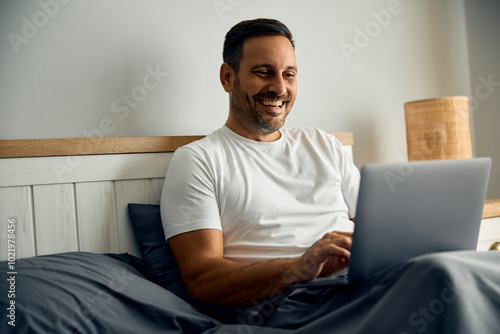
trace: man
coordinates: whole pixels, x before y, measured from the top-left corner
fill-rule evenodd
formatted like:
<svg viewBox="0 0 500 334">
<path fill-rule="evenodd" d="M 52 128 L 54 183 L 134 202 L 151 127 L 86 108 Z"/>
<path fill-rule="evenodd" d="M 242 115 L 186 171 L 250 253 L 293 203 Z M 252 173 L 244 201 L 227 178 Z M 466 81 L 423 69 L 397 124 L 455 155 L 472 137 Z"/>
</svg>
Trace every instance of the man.
<svg viewBox="0 0 500 334">
<path fill-rule="evenodd" d="M 258 19 L 242 22 L 231 29 L 227 34 L 223 52 L 224 60 L 220 70 L 220 80 L 230 99 L 229 114 L 224 127 L 202 140 L 177 151 L 170 165 L 162 198 L 162 217 L 166 236 L 178 262 L 188 292 L 194 300 L 228 306 L 244 306 L 268 298 L 290 284 L 333 274 L 346 267 L 349 259 L 353 225 L 349 218 L 353 218 L 360 174 L 349 158 L 344 155 L 340 143 L 332 136 L 317 130 L 281 130 L 294 104 L 297 90 L 297 68 L 292 35 L 286 26 L 275 20 Z"/>
<path fill-rule="evenodd" d="M 322 131 L 313 129 L 288 129 L 282 128 L 295 100 L 297 89 L 297 67 L 292 36 L 286 26 L 275 20 L 258 19 L 237 24 L 226 35 L 220 77 L 223 88 L 229 95 L 229 115 L 223 127 L 201 140 L 178 149 L 169 166 L 161 200 L 161 212 L 165 235 L 174 253 L 186 287 L 194 304 L 223 306 L 218 319 L 240 323 L 244 326 L 255 325 L 277 328 L 294 328 L 299 333 L 423 333 L 463 332 L 468 333 L 494 333 L 498 332 L 500 305 L 500 254 L 468 252 L 434 254 L 414 258 L 376 275 L 359 285 L 302 289 L 289 286 L 334 274 L 347 267 L 349 261 L 355 208 L 359 183 L 359 172 L 344 153 L 338 140 Z"/>
</svg>

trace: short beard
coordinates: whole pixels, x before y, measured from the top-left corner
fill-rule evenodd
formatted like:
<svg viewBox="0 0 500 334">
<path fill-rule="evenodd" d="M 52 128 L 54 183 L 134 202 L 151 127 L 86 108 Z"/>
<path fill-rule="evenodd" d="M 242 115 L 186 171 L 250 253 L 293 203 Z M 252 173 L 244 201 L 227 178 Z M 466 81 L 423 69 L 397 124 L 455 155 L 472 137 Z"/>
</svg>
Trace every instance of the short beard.
<svg viewBox="0 0 500 334">
<path fill-rule="evenodd" d="M 233 92 L 231 98 L 231 106 L 236 119 L 240 125 L 248 131 L 256 131 L 263 134 L 270 134 L 282 128 L 285 123 L 285 120 L 290 110 L 285 110 L 286 113 L 284 118 L 270 121 L 265 119 L 261 114 L 255 100 L 251 101 L 247 96 L 240 91 L 240 81 L 238 76 L 236 76 L 233 86 Z M 262 98 L 276 99 L 278 96 L 274 93 L 262 94 L 257 94 L 254 98 L 258 96 Z M 282 107 L 284 108 L 288 106 L 292 102 L 286 99 L 288 102 Z"/>
</svg>

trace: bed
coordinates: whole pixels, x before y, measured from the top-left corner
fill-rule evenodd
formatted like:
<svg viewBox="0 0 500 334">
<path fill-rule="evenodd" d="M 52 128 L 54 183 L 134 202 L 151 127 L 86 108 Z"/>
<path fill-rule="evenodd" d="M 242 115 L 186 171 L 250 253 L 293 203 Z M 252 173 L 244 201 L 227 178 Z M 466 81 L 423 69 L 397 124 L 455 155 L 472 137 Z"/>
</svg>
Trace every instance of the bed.
<svg viewBox="0 0 500 334">
<path fill-rule="evenodd" d="M 192 302 L 186 292 L 175 260 L 168 245 L 164 240 L 159 211 L 160 194 L 169 162 L 176 148 L 197 139 L 202 136 L 172 136 L 166 137 L 88 138 L 20 140 L 0 140 L 0 238 L 1 244 L 0 307 L 5 313 L 0 322 L 0 333 L 242 333 L 333 332 L 329 324 L 360 308 L 354 305 L 320 323 L 294 320 L 287 325 L 265 326 L 257 321 L 252 324 L 238 320 L 238 312 L 227 314 L 210 307 Z M 338 328 L 340 332 L 362 333 L 373 324 L 368 322 L 363 325 L 354 317 Z M 331 133 L 342 142 L 345 151 L 352 157 L 353 134 L 348 132 Z M 478 244 L 479 250 L 489 239 L 484 234 Z M 493 252 L 483 252 L 490 262 Z M 499 307 L 491 310 L 498 314 Z M 413 330 L 420 328 L 409 326 Z"/>
</svg>

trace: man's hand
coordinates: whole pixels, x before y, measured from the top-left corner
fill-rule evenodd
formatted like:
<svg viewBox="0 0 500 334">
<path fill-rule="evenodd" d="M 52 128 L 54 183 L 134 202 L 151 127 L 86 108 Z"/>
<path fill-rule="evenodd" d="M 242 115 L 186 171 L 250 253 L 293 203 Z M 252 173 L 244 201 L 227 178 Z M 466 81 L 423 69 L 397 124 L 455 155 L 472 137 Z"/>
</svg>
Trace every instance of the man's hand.
<svg viewBox="0 0 500 334">
<path fill-rule="evenodd" d="M 294 283 L 297 281 L 309 281 L 319 277 L 325 277 L 336 273 L 347 267 L 349 262 L 351 245 L 352 245 L 352 233 L 348 232 L 341 232 L 335 231 L 326 234 L 317 242 L 303 255 L 298 260 L 298 261 L 291 271 L 285 275 L 287 281 Z"/>
</svg>

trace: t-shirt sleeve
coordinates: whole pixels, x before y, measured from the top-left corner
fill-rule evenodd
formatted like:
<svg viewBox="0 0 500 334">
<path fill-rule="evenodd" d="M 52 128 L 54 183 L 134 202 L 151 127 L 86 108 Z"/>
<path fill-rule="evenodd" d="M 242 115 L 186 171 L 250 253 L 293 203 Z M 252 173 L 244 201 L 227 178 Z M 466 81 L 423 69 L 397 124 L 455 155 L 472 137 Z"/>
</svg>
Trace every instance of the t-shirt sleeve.
<svg viewBox="0 0 500 334">
<path fill-rule="evenodd" d="M 196 152 L 189 148 L 184 147 L 178 149 L 174 154 L 168 168 L 160 202 L 162 222 L 166 239 L 179 234 L 201 229 L 217 229 L 222 230 L 218 205 L 216 196 L 214 176 L 207 164 L 200 157 Z"/>
<path fill-rule="evenodd" d="M 348 208 L 348 212 L 349 218 L 354 218 L 356 213 L 356 208 L 358 196 L 360 181 L 360 173 L 358 169 L 355 165 L 351 157 L 345 150 L 341 149 L 340 152 L 340 171 L 342 176 L 341 187 L 344 198 Z"/>
</svg>

